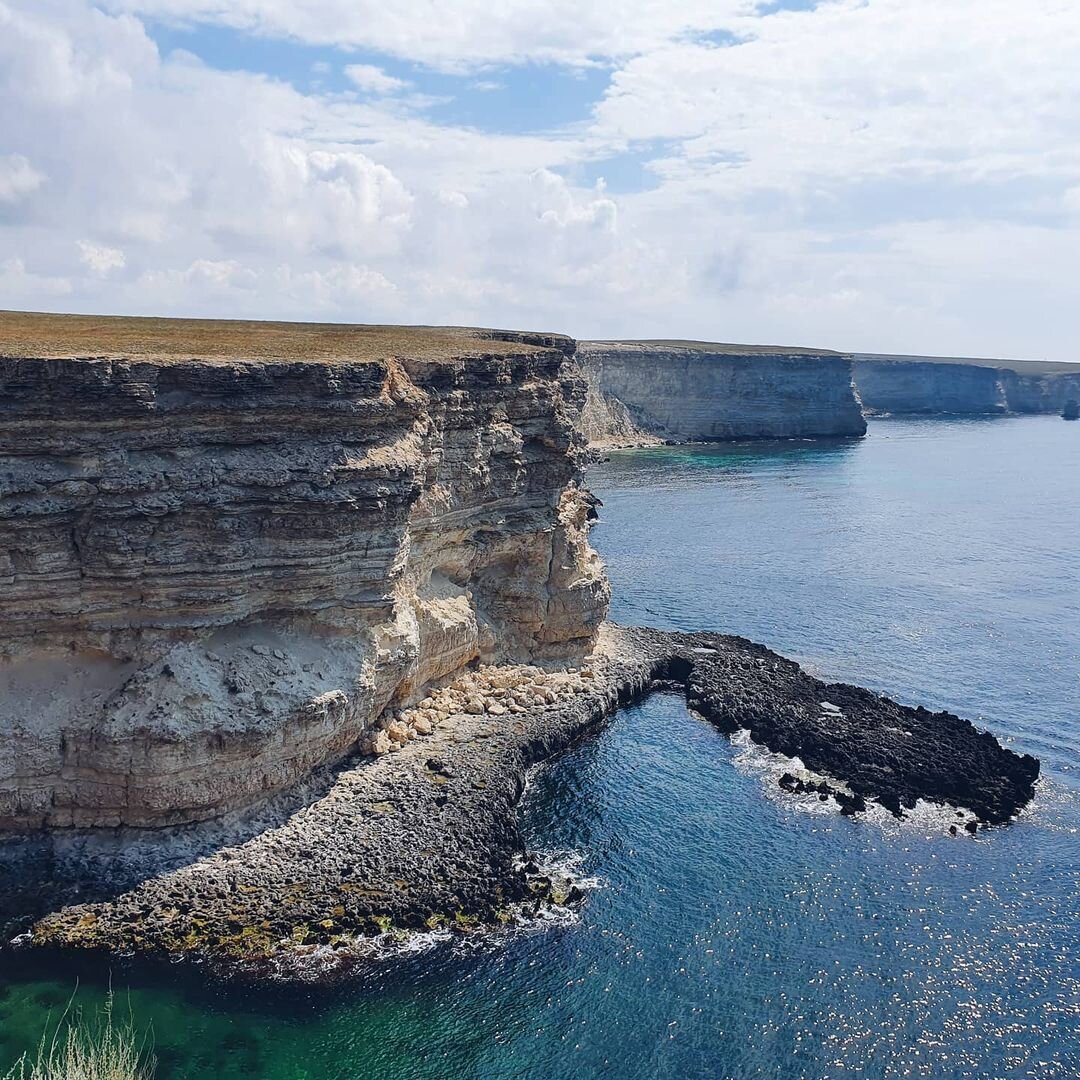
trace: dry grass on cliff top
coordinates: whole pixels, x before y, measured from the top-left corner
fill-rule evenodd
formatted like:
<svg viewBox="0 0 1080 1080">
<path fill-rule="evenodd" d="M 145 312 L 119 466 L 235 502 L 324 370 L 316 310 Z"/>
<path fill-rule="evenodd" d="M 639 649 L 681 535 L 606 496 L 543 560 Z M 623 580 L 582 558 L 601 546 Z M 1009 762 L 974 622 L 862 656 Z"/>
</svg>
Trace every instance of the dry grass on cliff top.
<svg viewBox="0 0 1080 1080">
<path fill-rule="evenodd" d="M 591 342 L 587 344 L 605 344 L 642 346 L 663 349 L 675 349 L 706 353 L 714 355 L 760 356 L 833 357 L 843 355 L 832 350 L 795 346 L 757 345 L 712 342 L 684 339 L 638 339 L 607 342 Z"/>
<path fill-rule="evenodd" d="M 77 315 L 0 311 L 0 356 L 23 358 L 74 358 L 125 357 L 163 362 L 193 360 L 227 363 L 240 360 L 325 362 L 346 361 L 371 361 L 395 357 L 435 359 L 528 352 L 536 346 L 499 339 L 503 332 L 451 327 L 394 326 Z"/>
</svg>

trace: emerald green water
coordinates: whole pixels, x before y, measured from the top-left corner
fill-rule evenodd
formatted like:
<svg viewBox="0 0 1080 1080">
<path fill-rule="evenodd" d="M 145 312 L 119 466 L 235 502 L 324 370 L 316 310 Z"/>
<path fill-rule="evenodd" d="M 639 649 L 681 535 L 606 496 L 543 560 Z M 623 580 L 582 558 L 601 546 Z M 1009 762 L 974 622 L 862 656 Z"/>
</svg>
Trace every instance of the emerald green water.
<svg viewBox="0 0 1080 1080">
<path fill-rule="evenodd" d="M 619 715 L 604 733 L 537 771 L 522 809 L 533 846 L 578 864 L 592 888 L 580 919 L 500 938 L 447 942 L 387 957 L 340 986 L 239 990 L 207 983 L 198 969 L 115 967 L 112 982 L 139 1025 L 151 1025 L 162 1077 L 734 1078 L 1065 1077 L 1080 1075 L 1080 614 L 1080 429 L 1050 418 L 987 421 L 880 421 L 861 443 L 793 443 L 616 454 L 589 479 L 605 504 L 594 540 L 609 562 L 618 621 L 739 631 L 799 658 L 817 671 L 969 715 L 1044 763 L 1036 804 L 1011 826 L 955 840 L 932 812 L 901 825 L 885 819 L 848 821 L 814 803 L 779 796 L 770 758 L 692 718 L 678 698 L 661 694 Z M 0 971 L 0 1069 L 37 1040 L 46 1014 L 62 1010 L 77 977 L 82 1002 L 100 1002 L 109 971 L 52 966 L 24 956 Z"/>
</svg>

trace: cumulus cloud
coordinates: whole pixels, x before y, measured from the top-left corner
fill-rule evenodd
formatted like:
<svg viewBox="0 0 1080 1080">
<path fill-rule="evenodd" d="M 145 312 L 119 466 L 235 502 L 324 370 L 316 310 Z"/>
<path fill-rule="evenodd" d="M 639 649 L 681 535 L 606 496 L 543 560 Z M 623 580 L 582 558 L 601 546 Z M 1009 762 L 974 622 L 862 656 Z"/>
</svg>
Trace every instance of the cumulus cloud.
<svg viewBox="0 0 1080 1080">
<path fill-rule="evenodd" d="M 1080 64 L 1080 8 L 1054 0 L 1030 0 L 1022 14 L 1013 0 L 961 0 L 947 5 L 931 0 L 834 0 L 807 11 L 792 11 L 753 21 L 739 43 L 723 48 L 695 42 L 670 43 L 630 60 L 616 75 L 597 113 L 600 130 L 628 140 L 679 139 L 682 152 L 668 167 L 672 178 L 703 177 L 719 188 L 799 185 L 809 176 L 865 180 L 901 170 L 908 176 L 944 175 L 978 181 L 1031 174 L 1075 176 L 1080 165 Z"/>
<path fill-rule="evenodd" d="M 366 64 L 348 64 L 344 70 L 346 75 L 351 82 L 361 90 L 376 94 L 393 94 L 405 89 L 410 85 L 407 81 L 389 75 L 382 69 L 374 65 Z"/>
<path fill-rule="evenodd" d="M 824 0 L 810 9 L 786 11 L 748 0 L 604 0 L 588 6 L 553 0 L 461 1 L 449 17 L 431 18 L 428 0 L 386 5 L 370 0 L 97 0 L 0 0 L 0 284 L 7 304 L 137 312 L 518 325 L 599 336 L 699 337 L 817 344 L 842 348 L 1074 356 L 1065 314 L 1080 301 L 1071 261 L 1080 237 L 1080 10 L 1064 0 L 912 0 Z M 538 133 L 447 123 L 425 101 L 425 67 L 439 69 L 439 93 L 458 75 L 463 95 L 494 79 L 493 110 L 512 105 L 516 79 L 504 66 L 529 62 L 575 70 L 592 89 L 576 123 Z M 263 74 L 217 70 L 187 53 L 160 54 L 145 18 L 214 24 L 343 49 L 340 66 L 321 59 L 317 91 Z M 410 60 L 410 86 L 374 64 L 350 63 L 354 47 Z M 332 92 L 331 69 L 343 72 L 354 90 Z M 648 183 L 614 183 L 618 165 Z"/>
<path fill-rule="evenodd" d="M 81 239 L 78 243 L 81 261 L 92 271 L 99 274 L 106 274 L 111 270 L 124 268 L 126 261 L 123 251 L 117 248 L 94 244 Z"/>
<path fill-rule="evenodd" d="M 25 156 L 19 154 L 0 155 L 0 203 L 13 203 L 39 188 L 45 180 L 45 176 L 34 168 Z"/>
<path fill-rule="evenodd" d="M 759 0 L 632 0 L 591 0 L 586 5 L 573 0 L 457 0 L 451 5 L 433 5 L 431 0 L 398 0 L 390 5 L 378 0 L 236 0 L 224 4 L 217 0 L 106 0 L 109 10 L 187 22 L 206 21 L 247 31 L 323 45 L 364 47 L 447 70 L 462 71 L 497 63 L 548 62 L 582 65 L 604 58 L 629 56 L 655 46 L 656 42 L 715 27 L 757 9 Z"/>
<path fill-rule="evenodd" d="M 69 296 L 73 290 L 72 282 L 65 277 L 36 274 L 28 270 L 23 260 L 17 256 L 0 261 L 0 294 L 4 297 L 5 305 L 13 308 L 46 309 L 59 298 Z"/>
</svg>

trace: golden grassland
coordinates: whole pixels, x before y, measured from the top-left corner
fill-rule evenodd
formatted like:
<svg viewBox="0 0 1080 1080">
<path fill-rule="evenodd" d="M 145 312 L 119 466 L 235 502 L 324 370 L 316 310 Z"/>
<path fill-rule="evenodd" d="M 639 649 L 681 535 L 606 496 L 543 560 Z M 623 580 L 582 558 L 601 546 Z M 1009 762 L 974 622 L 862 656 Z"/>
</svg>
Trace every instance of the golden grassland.
<svg viewBox="0 0 1080 1080">
<path fill-rule="evenodd" d="M 399 357 L 434 359 L 529 352 L 533 346 L 491 338 L 492 332 L 467 328 L 135 317 L 0 311 L 0 357 L 29 358 L 88 358 L 111 357 L 151 360 L 160 363 L 194 360 L 216 363 L 243 361 L 363 362 Z"/>
</svg>

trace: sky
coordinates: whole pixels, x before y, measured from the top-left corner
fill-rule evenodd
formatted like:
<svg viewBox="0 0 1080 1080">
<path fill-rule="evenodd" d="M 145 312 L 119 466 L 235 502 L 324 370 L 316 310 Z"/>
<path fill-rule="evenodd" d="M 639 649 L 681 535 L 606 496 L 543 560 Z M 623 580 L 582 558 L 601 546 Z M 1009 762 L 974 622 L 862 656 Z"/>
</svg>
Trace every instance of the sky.
<svg viewBox="0 0 1080 1080">
<path fill-rule="evenodd" d="M 578 337 L 662 337 L 819 346 L 845 350 L 1080 360 L 1080 2 L 1070 0 L 345 0 L 0 0 L 0 307 L 60 311 L 482 325 L 565 332 Z"/>
</svg>

